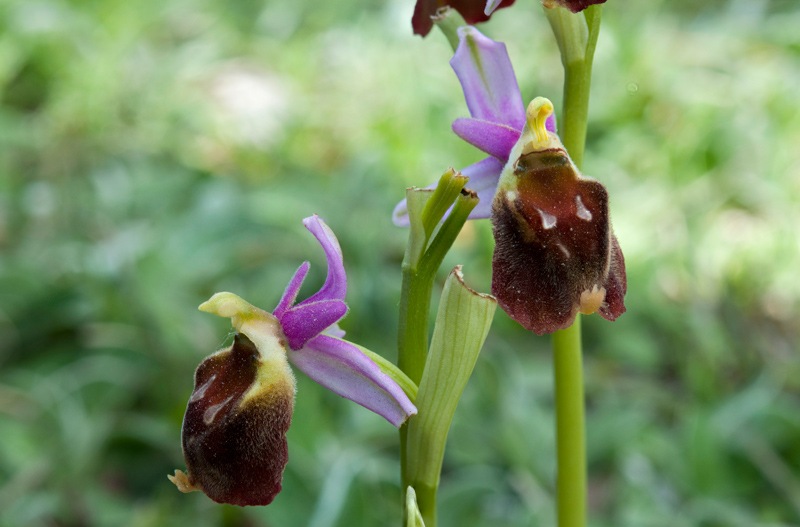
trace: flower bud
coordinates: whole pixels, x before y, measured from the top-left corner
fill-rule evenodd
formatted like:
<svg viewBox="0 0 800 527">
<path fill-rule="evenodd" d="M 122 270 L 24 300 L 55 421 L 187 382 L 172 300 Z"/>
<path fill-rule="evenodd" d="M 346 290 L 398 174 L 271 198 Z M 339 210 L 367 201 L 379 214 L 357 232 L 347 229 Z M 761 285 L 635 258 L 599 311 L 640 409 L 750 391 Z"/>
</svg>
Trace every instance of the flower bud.
<svg viewBox="0 0 800 527">
<path fill-rule="evenodd" d="M 282 475 L 288 459 L 286 436 L 291 420 L 294 404 L 295 380 L 286 360 L 286 340 L 280 324 L 273 316 L 256 308 L 229 313 L 232 302 L 228 297 L 215 303 L 213 298 L 200 308 L 224 316 L 233 316 L 235 328 L 239 330 L 231 346 L 206 358 L 196 369 L 194 389 L 187 406 L 182 429 L 182 444 L 188 474 L 178 471 L 170 478 L 182 492 L 201 490 L 215 502 L 239 505 L 268 505 L 281 490 Z"/>
</svg>

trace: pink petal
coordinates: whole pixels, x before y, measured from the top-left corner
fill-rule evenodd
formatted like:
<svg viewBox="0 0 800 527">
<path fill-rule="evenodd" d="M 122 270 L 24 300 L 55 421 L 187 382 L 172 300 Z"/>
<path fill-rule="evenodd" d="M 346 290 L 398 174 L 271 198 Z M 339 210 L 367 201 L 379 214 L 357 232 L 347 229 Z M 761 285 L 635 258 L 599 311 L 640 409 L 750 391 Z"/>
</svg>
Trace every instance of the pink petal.
<svg viewBox="0 0 800 527">
<path fill-rule="evenodd" d="M 395 225 L 401 227 L 408 227 L 410 224 L 410 222 L 408 214 L 407 201 L 404 197 L 395 207 L 392 214 L 392 220 Z M 433 188 L 429 186 L 428 188 Z"/>
<path fill-rule="evenodd" d="M 504 163 L 493 157 L 488 157 L 482 160 L 462 169 L 461 173 L 470 178 L 466 188 L 473 190 L 477 193 L 480 200 L 478 204 L 472 211 L 469 217 L 471 219 L 480 219 L 489 218 L 491 215 L 492 202 L 497 189 L 498 182 Z"/>
<path fill-rule="evenodd" d="M 453 122 L 452 129 L 459 137 L 486 153 L 504 161 L 508 159 L 509 154 L 521 135 L 521 130 L 515 129 L 505 125 L 477 119 L 465 118 L 459 118 Z"/>
<path fill-rule="evenodd" d="M 500 42 L 496 42 L 486 37 L 473 27 L 466 26 L 458 29 L 460 41 L 459 45 L 450 63 L 461 83 L 467 105 L 473 118 L 503 124 L 521 131 L 525 122 L 525 112 L 516 78 L 504 44 Z"/>
<path fill-rule="evenodd" d="M 304 262 L 297 270 L 290 281 L 273 313 L 276 318 L 280 319 L 286 311 L 294 305 L 298 293 L 307 274 L 310 267 L 309 262 Z"/>
<path fill-rule="evenodd" d="M 317 239 L 322 246 L 327 258 L 328 270 L 326 281 L 318 292 L 302 302 L 301 304 L 333 299 L 344 300 L 346 294 L 347 282 L 342 253 L 338 240 L 332 231 L 316 214 L 303 220 L 305 226 Z"/>
<path fill-rule="evenodd" d="M 470 219 L 482 219 L 491 217 L 491 203 L 496 190 L 499 177 L 504 165 L 501 161 L 493 157 L 488 157 L 461 170 L 462 174 L 470 178 L 466 188 L 476 191 L 480 200 L 469 216 Z M 404 199 L 396 205 L 391 218 L 396 226 L 403 227 L 409 226 L 409 220 L 406 200 Z M 424 188 L 435 189 L 436 183 Z"/>
<path fill-rule="evenodd" d="M 325 335 L 320 335 L 309 341 L 302 349 L 290 351 L 289 358 L 294 365 L 320 384 L 341 396 L 351 400 L 382 416 L 398 428 L 412 415 L 416 414 L 416 408 L 401 388 L 372 361 L 354 345 L 346 341 Z"/>
<path fill-rule="evenodd" d="M 347 306 L 343 301 L 332 299 L 310 303 L 306 301 L 286 311 L 279 320 L 291 349 L 301 349 L 307 342 L 344 317 L 347 312 Z"/>
</svg>

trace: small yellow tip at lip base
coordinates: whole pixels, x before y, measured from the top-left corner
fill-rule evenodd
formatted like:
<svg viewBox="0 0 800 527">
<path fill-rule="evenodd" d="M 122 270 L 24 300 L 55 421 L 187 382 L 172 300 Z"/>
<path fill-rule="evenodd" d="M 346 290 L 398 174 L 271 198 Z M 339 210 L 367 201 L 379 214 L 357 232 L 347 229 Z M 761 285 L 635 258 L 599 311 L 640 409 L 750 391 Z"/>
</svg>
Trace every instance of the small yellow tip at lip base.
<svg viewBox="0 0 800 527">
<path fill-rule="evenodd" d="M 176 486 L 179 491 L 183 493 L 187 493 L 195 491 L 200 491 L 201 489 L 191 483 L 188 475 L 182 471 L 176 469 L 174 475 L 167 475 L 168 479 Z"/>
<path fill-rule="evenodd" d="M 588 289 L 582 292 L 579 301 L 579 311 L 581 314 L 588 315 L 595 313 L 599 310 L 605 299 L 606 293 L 606 289 L 595 284 L 591 290 Z"/>
<path fill-rule="evenodd" d="M 528 126 L 535 135 L 537 143 L 542 144 L 549 142 L 549 134 L 546 125 L 547 120 L 554 111 L 553 103 L 548 99 L 543 97 L 536 97 L 528 106 L 526 112 L 526 118 Z"/>
</svg>

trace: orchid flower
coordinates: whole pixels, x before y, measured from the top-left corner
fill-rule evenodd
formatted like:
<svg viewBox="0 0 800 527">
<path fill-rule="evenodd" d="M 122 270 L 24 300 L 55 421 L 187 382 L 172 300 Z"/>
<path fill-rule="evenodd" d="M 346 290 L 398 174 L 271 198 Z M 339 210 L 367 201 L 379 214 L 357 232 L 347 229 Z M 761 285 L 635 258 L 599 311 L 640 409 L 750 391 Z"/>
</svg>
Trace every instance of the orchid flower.
<svg viewBox="0 0 800 527">
<path fill-rule="evenodd" d="M 495 10 L 511 6 L 515 0 L 417 0 L 412 18 L 412 26 L 414 33 L 424 37 L 429 33 L 433 25 L 433 21 L 442 9 L 448 7 L 456 10 L 469 25 L 488 21 Z M 574 13 L 581 11 L 592 5 L 606 2 L 606 0 L 541 0 L 546 9 L 560 6 L 568 9 Z"/>
<path fill-rule="evenodd" d="M 570 326 L 578 312 L 599 314 L 609 320 L 614 320 L 625 311 L 624 300 L 626 281 L 623 255 L 609 223 L 607 193 L 601 184 L 580 174 L 558 138 L 552 104 L 545 99 L 537 99 L 525 110 L 513 69 L 504 44 L 490 40 L 473 27 L 459 27 L 459 45 L 450 63 L 461 83 L 471 117 L 455 120 L 451 128 L 460 137 L 489 155 L 482 160 L 461 170 L 469 179 L 469 188 L 478 194 L 480 202 L 470 215 L 471 219 L 492 218 L 496 245 L 493 260 L 492 292 L 503 309 L 524 327 L 539 334 L 549 333 Z M 401 202 L 395 209 L 392 220 L 399 226 L 408 225 L 406 202 Z"/>
<path fill-rule="evenodd" d="M 200 310 L 231 319 L 237 333 L 231 346 L 206 358 L 196 369 L 194 390 L 189 400 L 183 422 L 182 441 L 187 473 L 177 470 L 170 478 L 182 492 L 201 490 L 214 501 L 239 505 L 268 505 L 280 491 L 283 471 L 288 460 L 286 433 L 291 422 L 296 384 L 289 362 L 323 386 L 377 413 L 399 428 L 417 409 L 398 384 L 356 345 L 342 339 L 345 333 L 336 326 L 348 311 L 345 303 L 346 279 L 341 249 L 335 235 L 317 215 L 304 219 L 304 224 L 324 249 L 328 266 L 327 278 L 320 290 L 306 300 L 294 303 L 310 266 L 306 261 L 297 270 L 274 311 L 270 313 L 251 305 L 233 293 L 217 293 L 200 306 Z"/>
<path fill-rule="evenodd" d="M 527 121 L 519 141 L 515 145 L 503 170 L 492 206 L 492 220 L 495 245 L 492 266 L 492 291 L 501 307 L 522 326 L 538 334 L 550 333 L 571 326 L 578 312 L 586 314 L 598 313 L 611 322 L 625 312 L 624 297 L 627 286 L 623 254 L 609 222 L 607 191 L 602 184 L 581 174 L 570 158 L 559 137 L 545 125 L 553 114 L 553 105 L 548 99 L 538 97 L 529 104 L 526 114 Z"/>
<path fill-rule="evenodd" d="M 468 24 L 473 24 L 489 20 L 494 10 L 512 5 L 516 0 L 417 0 L 412 18 L 412 26 L 415 34 L 425 37 L 430 31 L 433 25 L 433 20 L 441 10 L 447 7 L 454 9 L 461 15 Z"/>
<path fill-rule="evenodd" d="M 456 135 L 489 155 L 485 158 L 459 171 L 469 178 L 469 188 L 477 193 L 480 201 L 470 215 L 470 219 L 482 219 L 491 217 L 491 205 L 501 173 L 514 146 L 518 141 L 526 120 L 525 110 L 515 74 L 504 44 L 487 38 L 471 25 L 458 28 L 459 45 L 450 63 L 461 84 L 471 118 L 460 118 L 453 121 L 452 128 Z M 393 222 L 399 226 L 409 226 L 406 201 L 402 200 L 393 212 Z M 547 123 L 548 131 L 556 132 L 555 115 Z"/>
</svg>

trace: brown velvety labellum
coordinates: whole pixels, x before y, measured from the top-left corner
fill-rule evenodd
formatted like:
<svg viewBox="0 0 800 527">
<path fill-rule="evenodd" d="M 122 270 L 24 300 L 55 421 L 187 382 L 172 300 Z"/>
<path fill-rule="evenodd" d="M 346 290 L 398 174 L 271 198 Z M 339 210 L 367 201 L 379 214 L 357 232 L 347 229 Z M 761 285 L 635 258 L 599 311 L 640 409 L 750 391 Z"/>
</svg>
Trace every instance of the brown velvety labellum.
<svg viewBox="0 0 800 527">
<path fill-rule="evenodd" d="M 195 374 L 195 387 L 189 401 L 183 423 L 182 440 L 189 481 L 216 502 L 238 505 L 268 505 L 280 491 L 283 471 L 288 459 L 286 433 L 290 425 L 294 401 L 294 385 L 281 376 L 274 376 L 268 385 L 259 385 L 259 369 L 264 367 L 256 346 L 245 335 L 237 334 L 232 346 L 205 359 L 198 367 Z"/>
<path fill-rule="evenodd" d="M 528 329 L 540 335 L 570 326 L 579 309 L 585 312 L 599 311 L 601 315 L 612 320 L 624 310 L 624 266 L 620 280 L 619 269 L 614 267 L 614 276 L 609 280 L 612 267 L 611 254 L 622 264 L 622 254 L 610 230 L 607 192 L 600 183 L 579 176 L 564 150 L 553 149 L 521 155 L 514 168 L 515 184 L 499 191 L 493 204 L 493 227 L 496 244 L 493 259 L 492 293 L 496 296 L 501 307 L 515 320 Z M 613 289 L 614 305 L 609 305 L 609 288 Z"/>
</svg>

